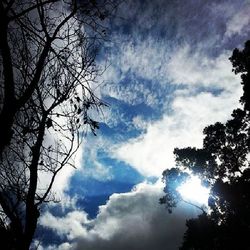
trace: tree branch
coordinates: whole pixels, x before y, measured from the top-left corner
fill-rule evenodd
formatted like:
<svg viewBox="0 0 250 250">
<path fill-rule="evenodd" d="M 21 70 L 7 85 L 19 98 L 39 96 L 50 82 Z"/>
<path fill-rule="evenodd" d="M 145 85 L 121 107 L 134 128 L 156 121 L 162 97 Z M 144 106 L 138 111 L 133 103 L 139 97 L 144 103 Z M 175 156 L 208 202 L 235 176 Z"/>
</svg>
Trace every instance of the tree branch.
<svg viewBox="0 0 250 250">
<path fill-rule="evenodd" d="M 19 13 L 15 14 L 8 19 L 11 21 L 12 21 L 16 19 L 21 17 L 27 13 L 41 6 L 43 6 L 49 3 L 54 3 L 60 1 L 58 0 L 48 0 L 46 1 L 41 1 L 41 2 L 34 5 L 24 10 Z"/>
</svg>

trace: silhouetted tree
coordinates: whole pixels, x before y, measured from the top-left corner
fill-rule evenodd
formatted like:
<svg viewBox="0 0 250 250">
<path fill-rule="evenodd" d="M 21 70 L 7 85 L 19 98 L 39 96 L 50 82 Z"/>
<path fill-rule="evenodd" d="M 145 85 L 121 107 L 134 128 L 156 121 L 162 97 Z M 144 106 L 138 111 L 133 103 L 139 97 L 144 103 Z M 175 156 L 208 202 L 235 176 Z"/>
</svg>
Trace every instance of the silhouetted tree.
<svg viewBox="0 0 250 250">
<path fill-rule="evenodd" d="M 187 221 L 187 230 L 184 236 L 184 241 L 181 249 L 249 249 L 250 243 L 250 191 L 250 168 L 249 164 L 250 146 L 250 50 L 250 41 L 247 41 L 242 51 L 235 49 L 230 60 L 233 66 L 233 71 L 237 74 L 241 74 L 243 89 L 243 95 L 240 100 L 243 105 L 243 109 L 237 109 L 233 111 L 232 118 L 224 124 L 218 122 L 205 128 L 204 133 L 203 148 L 199 149 L 195 148 L 174 149 L 178 168 L 173 171 L 178 172 L 178 176 L 188 171 L 195 175 L 199 176 L 203 183 L 211 189 L 208 203 L 209 209 L 207 213 L 203 212 L 198 218 L 192 219 Z M 159 201 L 166 204 L 169 210 L 176 206 L 178 200 L 175 194 L 169 187 L 173 182 L 169 181 L 169 175 L 172 170 L 167 170 L 163 174 L 166 186 L 164 190 L 167 194 Z"/>
<path fill-rule="evenodd" d="M 63 167 L 67 165 L 74 166 L 72 157 L 78 148 L 84 131 L 82 126 L 89 127 L 94 134 L 99 124 L 90 117 L 89 112 L 92 108 L 99 110 L 104 105 L 94 94 L 91 87 L 100 71 L 95 64 L 95 59 L 99 45 L 105 38 L 104 20 L 110 15 L 119 1 L 107 0 L 85 0 L 81 1 L 73 0 L 33 0 L 29 1 L 17 0 L 2 0 L 0 4 L 0 146 L 0 230 L 2 243 L 6 244 L 5 249 L 15 249 L 26 250 L 30 247 L 38 221 L 42 203 L 56 199 L 51 191 L 56 176 Z"/>
</svg>

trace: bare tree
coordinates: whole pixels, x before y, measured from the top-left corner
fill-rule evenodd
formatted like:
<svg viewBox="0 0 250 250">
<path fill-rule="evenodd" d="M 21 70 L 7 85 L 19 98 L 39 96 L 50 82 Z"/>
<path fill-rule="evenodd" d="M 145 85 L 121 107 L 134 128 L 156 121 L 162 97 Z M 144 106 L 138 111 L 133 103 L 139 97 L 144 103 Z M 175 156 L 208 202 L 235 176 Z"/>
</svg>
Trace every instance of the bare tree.
<svg viewBox="0 0 250 250">
<path fill-rule="evenodd" d="M 77 1 L 73 0 L 34 0 L 30 1 L 18 0 L 3 0 L 0 4 L 0 54 L 0 168 L 0 229 L 5 238 L 6 248 L 26 250 L 30 247 L 36 228 L 41 206 L 45 202 L 53 200 L 52 187 L 56 176 L 61 169 L 67 165 L 73 166 L 72 157 L 78 148 L 85 128 L 90 128 L 93 133 L 98 126 L 97 122 L 90 118 L 89 111 L 93 108 L 99 110 L 104 104 L 93 94 L 92 85 L 100 72 L 95 63 L 95 59 L 98 47 L 105 37 L 105 31 L 103 23 L 116 7 L 119 1 L 107 0 L 98 1 L 90 0 Z"/>
</svg>

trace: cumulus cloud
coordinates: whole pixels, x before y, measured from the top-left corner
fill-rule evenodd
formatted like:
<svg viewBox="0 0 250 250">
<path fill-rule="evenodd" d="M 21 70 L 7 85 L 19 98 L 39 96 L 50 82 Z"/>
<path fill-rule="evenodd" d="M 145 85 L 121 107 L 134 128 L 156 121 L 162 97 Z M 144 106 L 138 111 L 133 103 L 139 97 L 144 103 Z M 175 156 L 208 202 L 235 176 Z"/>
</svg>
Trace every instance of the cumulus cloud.
<svg viewBox="0 0 250 250">
<path fill-rule="evenodd" d="M 168 214 L 164 206 L 160 205 L 158 201 L 162 194 L 162 183 L 158 182 L 156 184 L 144 183 L 138 184 L 131 192 L 120 194 L 113 194 L 109 199 L 106 205 L 100 206 L 99 213 L 95 219 L 89 220 L 84 211 L 76 211 L 69 213 L 64 217 L 58 218 L 48 213 L 43 216 L 40 221 L 42 225 L 51 229 L 59 235 L 66 237 L 68 241 L 62 244 L 59 249 L 65 249 L 78 250 L 82 249 L 91 250 L 131 249 L 138 250 L 138 249 L 149 250 L 177 249 L 181 242 L 183 233 L 185 229 L 185 220 L 190 217 L 195 216 L 200 212 L 196 209 L 187 205 L 178 207 L 171 216 Z M 45 248 L 39 248 L 49 250 L 52 246 Z"/>
<path fill-rule="evenodd" d="M 45 213 L 41 219 L 41 225 L 51 225 L 52 228 L 60 235 L 66 235 L 66 237 L 70 240 L 80 236 L 86 234 L 86 230 L 84 226 L 84 225 L 88 223 L 87 214 L 84 212 L 76 211 L 75 211 L 68 213 L 65 217 L 59 218 L 55 217 L 49 213 Z"/>
</svg>

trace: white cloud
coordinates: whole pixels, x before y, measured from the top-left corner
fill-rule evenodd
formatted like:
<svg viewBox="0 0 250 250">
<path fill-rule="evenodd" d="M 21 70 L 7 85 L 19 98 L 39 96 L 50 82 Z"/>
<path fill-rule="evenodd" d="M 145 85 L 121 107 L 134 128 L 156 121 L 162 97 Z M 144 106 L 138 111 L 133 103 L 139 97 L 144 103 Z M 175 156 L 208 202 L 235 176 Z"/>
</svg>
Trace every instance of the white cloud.
<svg viewBox="0 0 250 250">
<path fill-rule="evenodd" d="M 75 211 L 68 213 L 66 216 L 61 218 L 55 217 L 48 212 L 43 215 L 40 220 L 40 224 L 43 225 L 47 225 L 57 232 L 58 235 L 66 235 L 66 236 L 69 240 L 73 239 L 82 235 L 86 235 L 87 231 L 84 225 L 89 223 L 86 212 Z"/>
<path fill-rule="evenodd" d="M 167 66 L 168 77 L 173 84 L 181 84 L 188 85 L 194 87 L 200 87 L 221 88 L 228 91 L 234 91 L 234 89 L 238 87 L 239 83 L 238 78 L 232 72 L 232 66 L 228 58 L 229 58 L 232 52 L 230 51 L 225 51 L 215 58 L 210 58 L 204 54 L 205 50 L 202 46 L 197 46 L 196 51 L 193 51 L 189 45 L 185 45 L 174 52 Z"/>
<path fill-rule="evenodd" d="M 127 80 L 126 84 L 118 84 L 119 82 L 118 81 L 114 83 L 112 82 L 103 86 L 101 93 L 102 97 L 106 95 L 113 98 L 123 101 L 131 105 L 135 105 L 139 104 L 144 103 L 149 106 L 154 107 L 160 100 L 157 99 L 157 95 L 156 91 L 152 92 L 145 84 L 142 80 L 139 80 L 135 77 L 131 75 L 131 79 Z M 112 76 L 110 76 L 110 80 L 112 80 Z"/>
<path fill-rule="evenodd" d="M 165 115 L 162 120 L 153 123 L 148 125 L 146 133 L 139 137 L 122 144 L 114 147 L 113 153 L 115 157 L 126 162 L 136 169 L 142 174 L 146 176 L 159 176 L 164 169 L 173 167 L 175 165 L 173 151 L 175 147 L 195 146 L 198 147 L 202 146 L 202 131 L 205 126 L 217 121 L 225 121 L 228 117 L 232 109 L 232 106 L 236 106 L 237 102 L 232 103 L 233 98 L 227 95 L 216 97 L 208 93 L 201 93 L 194 97 L 180 97 L 175 99 L 173 103 L 173 115 L 169 116 Z"/>
<path fill-rule="evenodd" d="M 40 250 L 56 250 L 54 249 L 61 250 L 72 250 L 72 245 L 70 243 L 66 242 L 59 245 L 50 245 L 46 247 L 42 247 L 44 246 L 40 245 L 40 242 L 35 242 L 34 247 L 35 245 L 35 249 Z"/>
<path fill-rule="evenodd" d="M 245 32 L 250 31 L 249 27 L 250 21 L 250 3 L 246 4 L 245 4 L 242 9 L 241 9 L 233 15 L 229 21 L 228 21 L 225 34 L 226 37 L 231 37 L 231 36 L 240 34 L 244 35 Z M 244 34 L 243 32 L 244 29 Z"/>
<path fill-rule="evenodd" d="M 132 118 L 134 119 L 132 121 L 134 126 L 138 129 L 142 130 L 146 129 L 147 125 L 147 122 L 139 115 L 136 116 Z"/>
<path fill-rule="evenodd" d="M 69 198 L 64 192 L 68 190 L 70 182 L 70 178 L 76 173 L 76 169 L 72 166 L 74 166 L 77 168 L 81 166 L 81 158 L 84 151 L 84 144 L 86 141 L 83 137 L 82 142 L 82 143 L 78 149 L 72 157 L 67 161 L 71 164 L 65 164 L 65 166 L 58 172 L 54 181 L 53 184 L 51 192 L 52 196 L 57 200 L 61 200 L 66 202 L 67 204 Z M 47 146 L 50 145 L 56 146 L 56 142 L 60 141 L 61 145 L 66 148 L 70 148 L 70 143 L 61 135 L 53 131 L 55 133 L 48 133 L 46 137 L 44 142 Z M 47 189 L 51 181 L 52 177 L 52 173 L 48 171 L 39 171 L 38 176 L 38 191 L 42 193 Z M 77 142 L 75 142 L 74 147 L 75 149 L 77 146 Z M 68 135 L 65 131 L 64 135 Z M 52 168 L 54 166 L 51 166 L 51 170 Z"/>
<path fill-rule="evenodd" d="M 148 250 L 176 249 L 181 242 L 183 233 L 185 229 L 185 219 L 198 215 L 198 211 L 194 207 L 184 206 L 177 208 L 171 216 L 164 207 L 159 204 L 159 198 L 163 195 L 162 188 L 163 185 L 160 181 L 155 184 L 143 183 L 138 184 L 131 192 L 120 194 L 113 194 L 108 201 L 106 205 L 100 207 L 99 215 L 94 220 L 88 220 L 84 211 L 74 211 L 62 218 L 55 217 L 47 213 L 40 219 L 42 225 L 52 229 L 59 235 L 67 236 L 68 242 L 64 243 L 65 249 L 79 250 L 84 248 L 86 250 L 107 250 L 115 249 L 123 250 L 127 249 L 136 250 L 141 249 Z"/>
<path fill-rule="evenodd" d="M 228 53 L 224 53 L 212 60 L 199 53 L 191 54 L 189 47 L 186 46 L 178 51 L 172 58 L 168 65 L 168 77 L 172 79 L 172 83 L 187 85 L 185 90 L 176 91 L 174 99 L 171 106 L 172 110 L 172 114 L 163 114 L 163 118 L 159 121 L 147 124 L 146 132 L 142 135 L 119 145 L 113 146 L 113 156 L 129 164 L 145 176 L 160 176 L 164 169 L 173 167 L 175 165 L 173 151 L 175 147 L 195 146 L 202 147 L 202 132 L 204 127 L 217 121 L 226 121 L 229 117 L 232 110 L 238 105 L 238 100 L 241 94 L 241 89 L 238 78 L 231 71 L 231 65 L 228 59 Z M 223 91 L 214 95 L 212 91 L 216 87 Z M 209 88 L 208 92 L 203 92 L 199 89 L 204 88 Z"/>
<path fill-rule="evenodd" d="M 167 83 L 166 70 L 167 61 L 169 57 L 168 46 L 150 37 L 144 40 L 136 39 L 136 42 L 132 40 L 128 42 L 123 35 L 116 36 L 112 39 L 119 42 L 119 46 L 115 47 L 113 51 L 109 56 L 110 65 L 100 79 L 104 79 L 104 83 L 98 90 L 101 97 L 108 96 L 116 99 L 129 105 L 135 105 L 144 104 L 152 108 L 157 108 L 163 101 L 161 88 L 162 86 L 166 87 Z M 111 110 L 104 110 L 105 122 L 111 127 L 115 126 L 119 123 L 125 123 L 129 129 L 130 127 L 136 124 L 130 122 L 124 115 L 115 105 L 120 105 L 115 103 Z M 150 81 L 150 84 L 146 81 Z"/>
<path fill-rule="evenodd" d="M 105 152 L 109 151 L 109 147 L 111 142 L 100 134 L 101 135 L 95 136 L 90 136 L 86 139 L 84 147 L 84 151 L 82 152 L 81 163 L 81 164 L 75 173 L 77 175 L 81 174 L 80 175 L 102 181 L 105 181 L 113 179 L 114 177 L 111 171 L 111 166 L 103 164 L 100 160 L 101 156 L 98 156 L 98 153 L 105 150 Z"/>
</svg>

